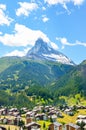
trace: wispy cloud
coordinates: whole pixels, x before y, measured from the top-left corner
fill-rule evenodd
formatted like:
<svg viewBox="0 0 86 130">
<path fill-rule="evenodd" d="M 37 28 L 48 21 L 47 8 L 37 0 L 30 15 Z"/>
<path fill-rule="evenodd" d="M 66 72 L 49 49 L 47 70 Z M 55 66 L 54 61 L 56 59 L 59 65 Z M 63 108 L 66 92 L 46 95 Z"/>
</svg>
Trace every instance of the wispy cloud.
<svg viewBox="0 0 86 130">
<path fill-rule="evenodd" d="M 51 6 L 54 5 L 58 5 L 58 4 L 62 5 L 62 6 L 67 12 L 69 16 L 71 13 L 72 12 L 68 9 L 67 4 L 69 3 L 73 3 L 74 6 L 79 6 L 83 4 L 85 0 L 44 0 L 44 2 Z"/>
<path fill-rule="evenodd" d="M 62 15 L 66 13 L 66 11 L 56 11 L 56 13 L 57 17 L 58 15 Z"/>
<path fill-rule="evenodd" d="M 86 0 L 73 0 L 71 1 L 75 4 L 73 5 L 79 5 L 77 6 L 84 4 L 82 3 Z"/>
<path fill-rule="evenodd" d="M 42 20 L 44 23 L 48 21 L 49 21 L 49 19 L 46 15 L 42 15 Z"/>
<path fill-rule="evenodd" d="M 64 9 L 67 11 L 68 15 L 72 14 L 71 13 L 71 12 L 68 8 L 65 2 L 64 4 L 62 4 Z"/>
<path fill-rule="evenodd" d="M 24 15 L 25 16 L 29 16 L 31 12 L 37 9 L 38 7 L 39 6 L 35 3 L 21 2 L 17 3 L 21 6 L 16 10 L 16 15 L 19 16 Z"/>
<path fill-rule="evenodd" d="M 85 46 L 86 48 L 86 42 L 83 42 L 76 40 L 76 45 L 78 45 Z"/>
<path fill-rule="evenodd" d="M 60 42 L 62 45 L 62 49 L 64 49 L 66 45 L 67 46 L 75 46 L 79 45 L 84 46 L 86 47 L 86 42 L 83 42 L 76 40 L 74 43 L 68 42 L 67 38 L 63 37 L 56 37 L 56 40 Z"/>
<path fill-rule="evenodd" d="M 49 4 L 50 5 L 60 4 L 63 5 L 71 2 L 75 5 L 80 6 L 78 5 L 82 5 L 85 0 L 44 0 L 44 2 Z"/>
<path fill-rule="evenodd" d="M 44 10 L 45 12 L 46 9 L 43 5 L 42 10 Z"/>
<path fill-rule="evenodd" d="M 5 25 L 9 26 L 10 24 L 13 20 L 14 19 L 10 18 L 7 14 L 6 16 L 6 5 L 2 4 L 0 4 L 0 25 Z"/>
</svg>

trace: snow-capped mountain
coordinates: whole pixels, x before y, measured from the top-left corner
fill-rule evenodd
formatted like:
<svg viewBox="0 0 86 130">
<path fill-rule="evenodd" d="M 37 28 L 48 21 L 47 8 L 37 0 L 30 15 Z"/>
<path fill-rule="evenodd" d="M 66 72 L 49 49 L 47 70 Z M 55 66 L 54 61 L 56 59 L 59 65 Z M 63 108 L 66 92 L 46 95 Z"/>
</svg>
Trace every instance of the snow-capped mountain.
<svg viewBox="0 0 86 130">
<path fill-rule="evenodd" d="M 56 50 L 55 50 L 48 45 L 48 43 L 44 42 L 40 37 L 36 42 L 34 46 L 34 47 L 31 48 L 28 52 L 26 56 L 31 59 L 40 60 L 46 60 L 60 62 L 60 63 L 65 64 L 74 65 L 74 62 L 71 60 L 66 56 L 60 52 Z"/>
</svg>

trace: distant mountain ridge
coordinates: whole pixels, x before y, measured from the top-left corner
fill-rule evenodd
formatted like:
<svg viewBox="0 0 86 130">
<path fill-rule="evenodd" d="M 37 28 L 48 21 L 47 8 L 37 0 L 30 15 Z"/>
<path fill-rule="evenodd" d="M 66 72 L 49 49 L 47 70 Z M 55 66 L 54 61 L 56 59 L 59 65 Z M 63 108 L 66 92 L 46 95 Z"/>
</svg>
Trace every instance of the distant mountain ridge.
<svg viewBox="0 0 86 130">
<path fill-rule="evenodd" d="M 43 39 L 39 38 L 36 42 L 34 46 L 29 50 L 26 56 L 27 57 L 31 59 L 38 60 L 45 60 L 58 62 L 64 64 L 75 65 L 73 61 L 71 60 L 66 56 L 60 52 L 56 50 L 55 50 L 48 45 L 48 43 L 44 42 Z"/>
</svg>

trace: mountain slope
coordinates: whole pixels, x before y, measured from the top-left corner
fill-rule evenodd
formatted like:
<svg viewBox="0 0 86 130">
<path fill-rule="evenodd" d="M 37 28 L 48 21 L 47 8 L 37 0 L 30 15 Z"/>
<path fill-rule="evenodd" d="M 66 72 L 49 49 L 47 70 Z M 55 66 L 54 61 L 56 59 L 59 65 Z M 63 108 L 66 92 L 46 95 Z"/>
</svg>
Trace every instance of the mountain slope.
<svg viewBox="0 0 86 130">
<path fill-rule="evenodd" d="M 0 58 L 0 72 L 2 72 L 9 67 L 15 64 L 20 62 L 21 60 L 21 58 L 17 57 L 4 57 Z"/>
<path fill-rule="evenodd" d="M 66 56 L 60 52 L 56 50 L 55 50 L 48 45 L 48 43 L 44 42 L 40 37 L 36 42 L 34 47 L 29 50 L 26 56 L 31 59 L 40 60 L 45 60 L 58 62 L 64 64 L 74 65 L 73 61 L 72 61 Z"/>
<path fill-rule="evenodd" d="M 7 60 L 6 59 L 8 67 L 6 69 L 6 66 L 0 74 L 0 89 L 10 89 L 14 91 L 19 91 L 17 90 L 25 89 L 25 87 L 30 86 L 35 86 L 37 85 L 42 86 L 46 86 L 52 82 L 54 82 L 57 78 L 57 80 L 63 75 L 69 71 L 73 66 L 68 65 L 64 65 L 62 64 L 49 61 L 48 62 L 42 61 L 38 62 L 40 61 L 34 61 L 30 59 L 25 58 L 27 57 L 19 58 L 10 57 L 8 58 L 7 56 L 7 59 L 11 58 L 10 59 L 10 61 L 11 65 L 8 65 L 9 60 Z M 3 67 L 4 63 L 4 61 L 2 65 Z"/>
<path fill-rule="evenodd" d="M 55 90 L 58 89 L 58 93 L 60 93 L 60 95 L 66 95 L 67 96 L 71 94 L 73 95 L 77 93 L 83 93 L 84 96 L 86 96 L 86 61 L 83 62 L 79 65 L 74 68 L 72 69 L 74 70 L 72 70 L 67 74 L 62 77 L 61 78 L 60 80 L 53 83 L 53 85 L 51 85 L 51 89 L 52 87 L 54 91 Z"/>
</svg>

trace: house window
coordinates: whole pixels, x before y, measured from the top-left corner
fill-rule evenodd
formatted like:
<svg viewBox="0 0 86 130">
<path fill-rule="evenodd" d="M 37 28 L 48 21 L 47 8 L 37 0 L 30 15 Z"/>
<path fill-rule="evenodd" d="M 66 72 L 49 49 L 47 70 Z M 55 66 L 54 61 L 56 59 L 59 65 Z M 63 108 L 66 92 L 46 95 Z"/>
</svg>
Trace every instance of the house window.
<svg viewBox="0 0 86 130">
<path fill-rule="evenodd" d="M 37 126 L 33 126 L 32 125 L 31 130 L 37 130 L 38 127 Z"/>
</svg>

